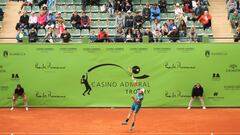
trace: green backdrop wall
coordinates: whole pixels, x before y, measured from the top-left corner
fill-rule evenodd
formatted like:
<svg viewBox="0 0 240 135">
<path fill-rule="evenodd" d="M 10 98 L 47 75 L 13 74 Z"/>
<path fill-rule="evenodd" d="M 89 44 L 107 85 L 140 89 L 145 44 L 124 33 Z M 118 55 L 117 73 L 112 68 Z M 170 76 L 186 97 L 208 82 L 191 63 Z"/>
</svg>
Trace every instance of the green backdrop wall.
<svg viewBox="0 0 240 135">
<path fill-rule="evenodd" d="M 198 82 L 202 84 L 204 88 L 205 103 L 209 107 L 233 107 L 240 106 L 240 46 L 220 44 L 218 45 L 206 45 L 201 44 L 195 45 L 180 45 L 176 44 L 160 45 L 135 45 L 57 45 L 53 46 L 33 45 L 0 45 L 0 107 L 7 107 L 11 105 L 11 99 L 15 86 L 19 83 L 24 87 L 28 97 L 30 106 L 37 107 L 129 107 L 132 102 L 130 98 L 130 94 L 135 93 L 131 78 L 123 69 L 127 70 L 128 67 L 139 66 L 141 71 L 133 76 L 137 77 L 144 75 L 149 75 L 150 77 L 138 80 L 146 90 L 145 97 L 143 104 L 144 107 L 186 107 L 191 95 L 191 90 L 193 85 Z M 91 68 L 100 64 L 106 63 L 117 64 L 124 69 L 114 66 L 104 66 L 96 68 L 88 73 L 88 81 L 92 88 L 91 95 L 82 96 L 82 94 L 85 89 L 85 85 L 80 83 L 81 77 Z M 23 104 L 20 99 L 17 104 Z M 197 101 L 193 105 L 200 105 Z"/>
</svg>

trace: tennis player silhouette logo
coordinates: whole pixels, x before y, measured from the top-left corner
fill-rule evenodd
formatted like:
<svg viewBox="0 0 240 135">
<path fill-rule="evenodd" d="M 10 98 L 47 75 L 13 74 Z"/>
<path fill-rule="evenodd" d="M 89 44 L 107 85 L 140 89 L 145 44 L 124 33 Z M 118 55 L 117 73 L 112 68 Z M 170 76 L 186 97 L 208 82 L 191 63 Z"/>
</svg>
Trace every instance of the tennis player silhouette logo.
<svg viewBox="0 0 240 135">
<path fill-rule="evenodd" d="M 88 78 L 88 74 L 87 72 L 85 77 L 85 75 L 82 75 L 81 82 L 81 83 L 85 85 L 86 90 L 84 91 L 82 95 L 83 95 L 84 97 L 86 92 L 89 96 L 91 91 L 92 90 L 90 84 L 89 86 Z"/>
<path fill-rule="evenodd" d="M 81 80 L 81 85 L 82 83 L 85 87 L 85 89 L 82 95 L 85 96 L 86 92 L 89 96 L 91 94 L 89 93 L 93 90 L 92 89 L 88 81 L 88 73 L 89 73 L 94 70 L 100 67 L 109 66 L 113 66 L 121 69 L 130 76 L 138 74 L 140 71 L 140 67 L 138 66 L 134 66 L 128 70 L 132 70 L 130 71 L 129 71 L 120 66 L 116 64 L 99 64 L 101 65 L 97 65 L 89 69 L 86 73 L 87 74 L 82 75 Z M 145 74 L 141 76 L 132 76 L 136 79 L 144 79 L 150 77 L 149 75 L 145 75 Z"/>
</svg>

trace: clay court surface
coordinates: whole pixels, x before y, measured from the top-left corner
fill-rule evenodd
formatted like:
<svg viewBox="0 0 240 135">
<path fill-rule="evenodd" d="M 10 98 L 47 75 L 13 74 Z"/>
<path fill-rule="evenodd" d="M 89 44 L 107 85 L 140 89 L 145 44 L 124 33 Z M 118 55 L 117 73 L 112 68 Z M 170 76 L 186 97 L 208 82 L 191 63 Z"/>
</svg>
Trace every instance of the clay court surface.
<svg viewBox="0 0 240 135">
<path fill-rule="evenodd" d="M 140 110 L 136 124 L 135 129 L 131 132 L 128 130 L 130 125 L 124 126 L 120 124 L 125 118 L 129 110 L 128 108 L 111 109 L 109 108 L 37 108 L 30 108 L 29 112 L 22 108 L 17 108 L 11 112 L 8 108 L 0 108 L 0 135 L 52 135 L 125 135 L 240 135 L 240 109 L 236 108 L 218 108 L 203 110 L 201 108 L 188 110 L 184 108 L 177 109 L 161 108 L 144 108 Z"/>
</svg>

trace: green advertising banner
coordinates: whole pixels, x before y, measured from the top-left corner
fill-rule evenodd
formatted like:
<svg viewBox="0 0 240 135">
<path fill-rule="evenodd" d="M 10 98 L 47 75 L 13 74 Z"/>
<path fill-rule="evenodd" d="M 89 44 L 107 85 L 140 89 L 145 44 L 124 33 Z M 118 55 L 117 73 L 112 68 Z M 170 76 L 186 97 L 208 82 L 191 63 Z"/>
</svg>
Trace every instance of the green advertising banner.
<svg viewBox="0 0 240 135">
<path fill-rule="evenodd" d="M 25 90 L 29 101 L 29 105 L 33 107 L 129 107 L 132 102 L 130 95 L 136 93 L 131 77 L 127 72 L 129 67 L 134 67 L 134 76 L 141 87 L 145 87 L 145 98 L 143 102 L 143 107 L 186 107 L 190 98 L 193 85 L 199 83 L 203 85 L 204 91 L 205 103 L 207 107 L 240 107 L 240 46 L 232 45 L 208 45 L 204 44 L 196 45 L 180 45 L 176 44 L 160 45 L 139 45 L 136 44 L 132 45 L 57 45 L 53 46 L 33 45 L 0 45 L 0 107 L 6 107 L 11 106 L 11 99 L 15 88 L 17 84 L 21 84 Z M 90 93 L 86 92 L 84 97 L 83 92 L 87 89 L 91 89 Z M 197 106 L 201 104 L 195 100 L 194 105 Z M 22 104 L 22 100 L 18 100 L 18 105 Z"/>
</svg>

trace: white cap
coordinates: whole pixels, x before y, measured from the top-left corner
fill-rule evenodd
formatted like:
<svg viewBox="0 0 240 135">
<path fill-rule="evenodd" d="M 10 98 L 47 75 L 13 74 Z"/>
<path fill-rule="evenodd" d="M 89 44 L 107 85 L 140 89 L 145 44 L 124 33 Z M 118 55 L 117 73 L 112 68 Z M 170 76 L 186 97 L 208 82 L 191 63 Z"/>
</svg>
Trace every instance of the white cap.
<svg viewBox="0 0 240 135">
<path fill-rule="evenodd" d="M 127 13 L 131 13 L 130 9 L 129 11 L 128 9 Z"/>
<path fill-rule="evenodd" d="M 180 6 L 180 4 L 178 3 L 176 3 L 176 6 Z"/>
</svg>

